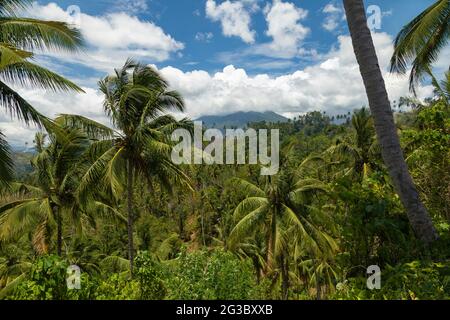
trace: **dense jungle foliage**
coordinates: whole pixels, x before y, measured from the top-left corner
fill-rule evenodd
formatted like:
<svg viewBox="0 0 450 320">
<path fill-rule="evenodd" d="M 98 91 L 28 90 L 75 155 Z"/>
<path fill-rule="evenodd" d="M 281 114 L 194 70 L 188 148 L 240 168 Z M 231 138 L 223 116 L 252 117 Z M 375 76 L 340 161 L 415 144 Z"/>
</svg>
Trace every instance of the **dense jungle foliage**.
<svg viewBox="0 0 450 320">
<path fill-rule="evenodd" d="M 127 237 L 126 202 L 124 198 L 100 193 L 98 199 L 86 198 L 81 205 L 79 186 L 86 178 L 85 171 L 98 143 L 105 140 L 88 139 L 89 132 L 62 125 L 69 135 L 50 134 L 47 140 L 42 133 L 36 136 L 36 152 L 32 161 L 33 172 L 11 186 L 2 198 L 0 230 L 1 234 L 0 276 L 1 297 L 7 299 L 400 299 L 450 298 L 449 232 L 450 228 L 449 196 L 450 112 L 448 104 L 442 99 L 430 99 L 426 105 L 417 105 L 410 111 L 396 110 L 396 120 L 410 169 L 441 238 L 430 247 L 422 245 L 415 237 L 381 160 L 370 114 L 365 108 L 356 111 L 341 124 L 334 124 L 325 113 L 312 112 L 286 123 L 252 123 L 253 128 L 280 128 L 282 141 L 281 168 L 276 176 L 261 176 L 258 165 L 187 165 L 182 168 L 188 183 L 179 183 L 170 176 L 154 177 L 150 186 L 145 178 L 137 175 L 134 186 L 135 228 L 133 238 L 137 253 L 132 277 L 127 257 Z M 381 268 L 382 290 L 368 290 L 366 268 L 376 264 Z M 81 290 L 69 290 L 66 285 L 67 267 L 74 264 L 81 268 Z M 51 192 L 53 183 L 58 184 L 59 175 L 70 181 L 61 194 Z M 61 207 L 61 253 L 58 258 L 58 219 L 51 209 Z M 62 158 L 70 167 L 59 168 L 58 163 Z M 100 180 L 88 188 L 99 188 Z"/>
</svg>

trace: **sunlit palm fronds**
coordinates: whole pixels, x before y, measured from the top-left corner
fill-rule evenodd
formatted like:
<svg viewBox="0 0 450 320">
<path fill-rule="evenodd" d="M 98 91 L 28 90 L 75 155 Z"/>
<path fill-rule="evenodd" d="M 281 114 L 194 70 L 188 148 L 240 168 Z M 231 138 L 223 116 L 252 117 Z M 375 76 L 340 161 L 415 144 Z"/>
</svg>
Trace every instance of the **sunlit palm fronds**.
<svg viewBox="0 0 450 320">
<path fill-rule="evenodd" d="M 407 73 L 408 64 L 412 64 L 412 69 L 410 75 L 410 88 L 415 94 L 415 88 L 424 75 L 428 74 L 432 64 L 438 59 L 440 52 L 448 42 L 450 35 L 450 0 L 438 0 L 415 18 L 402 29 L 395 39 L 395 48 L 394 53 L 391 59 L 391 72 Z"/>
</svg>

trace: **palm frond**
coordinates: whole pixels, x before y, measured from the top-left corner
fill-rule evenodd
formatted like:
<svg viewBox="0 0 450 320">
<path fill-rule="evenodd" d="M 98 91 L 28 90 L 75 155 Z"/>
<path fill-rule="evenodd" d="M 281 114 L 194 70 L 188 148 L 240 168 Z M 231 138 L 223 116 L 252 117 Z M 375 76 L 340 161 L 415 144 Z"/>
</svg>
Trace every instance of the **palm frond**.
<svg viewBox="0 0 450 320">
<path fill-rule="evenodd" d="M 0 105 L 5 108 L 11 115 L 16 117 L 17 119 L 25 121 L 27 124 L 31 122 L 36 124 L 41 125 L 45 117 L 36 110 L 24 99 L 15 91 L 5 84 L 4 82 L 0 81 Z"/>
<path fill-rule="evenodd" d="M 73 128 L 77 128 L 81 130 L 87 134 L 89 138 L 94 139 L 108 139 L 113 138 L 115 134 L 114 130 L 100 123 L 86 117 L 78 115 L 72 114 L 61 114 L 54 120 L 59 124 Z"/>
<path fill-rule="evenodd" d="M 409 64 L 412 63 L 412 69 L 410 77 L 410 88 L 414 93 L 416 84 L 423 76 L 426 71 L 437 59 L 440 51 L 448 42 L 450 31 L 450 2 L 447 0 L 438 0 L 420 14 L 404 27 L 397 36 L 394 43 L 395 48 L 394 53 L 391 59 L 391 72 L 406 73 Z"/>
<path fill-rule="evenodd" d="M 27 9 L 32 4 L 32 0 L 0 0 L 0 14 L 6 16 L 14 16 L 20 11 Z"/>
<path fill-rule="evenodd" d="M 8 185 L 12 181 L 14 173 L 14 164 L 11 156 L 11 152 L 8 144 L 2 132 L 0 130 L 0 187 L 2 188 Z"/>
<path fill-rule="evenodd" d="M 231 177 L 230 182 L 234 185 L 240 190 L 247 196 L 253 196 L 262 197 L 266 194 L 265 193 L 261 188 L 250 182 L 240 178 L 232 178 Z"/>
<path fill-rule="evenodd" d="M 12 83 L 25 87 L 37 87 L 45 89 L 49 89 L 55 91 L 69 91 L 84 92 L 82 89 L 72 82 L 53 72 L 28 61 L 22 61 L 9 64 L 0 69 L 0 77 L 6 81 Z"/>
<path fill-rule="evenodd" d="M 229 236 L 229 244 L 232 249 L 240 240 L 241 242 L 243 238 L 250 236 L 252 234 L 251 231 L 255 231 L 255 226 L 265 220 L 268 208 L 264 205 L 258 207 L 254 210 L 243 217 L 236 225 L 232 230 Z"/>
<path fill-rule="evenodd" d="M 36 50 L 45 51 L 56 51 L 77 52 L 84 47 L 84 42 L 81 33 L 78 29 L 74 28 L 63 22 L 55 21 L 48 21 L 28 18 L 8 17 L 0 17 L 0 38 L 2 42 L 10 43 L 19 48 L 32 51 Z"/>
</svg>

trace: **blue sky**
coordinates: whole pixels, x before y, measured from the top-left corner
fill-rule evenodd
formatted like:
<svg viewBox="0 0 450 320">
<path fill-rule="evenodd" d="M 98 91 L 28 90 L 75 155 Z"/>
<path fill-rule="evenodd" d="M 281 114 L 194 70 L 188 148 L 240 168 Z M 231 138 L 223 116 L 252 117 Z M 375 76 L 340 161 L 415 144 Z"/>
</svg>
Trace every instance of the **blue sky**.
<svg viewBox="0 0 450 320">
<path fill-rule="evenodd" d="M 127 57 L 133 57 L 143 62 L 154 65 L 186 99 L 187 115 L 193 118 L 207 114 L 224 114 L 236 111 L 275 111 L 288 117 L 314 110 L 321 110 L 333 114 L 350 111 L 367 103 L 348 33 L 341 1 L 327 0 L 110 0 L 85 1 L 81 0 L 46 1 L 39 0 L 26 15 L 49 20 L 60 20 L 78 25 L 87 43 L 85 54 L 77 55 L 50 53 L 39 55 L 38 62 L 64 75 L 83 87 L 86 94 L 54 93 L 32 88 L 17 88 L 22 95 L 41 111 L 51 117 L 59 113 L 78 113 L 108 123 L 101 109 L 102 97 L 95 82 L 123 64 Z M 381 26 L 373 31 L 373 37 L 390 96 L 392 101 L 408 94 L 408 79 L 389 75 L 386 68 L 392 51 L 392 41 L 402 26 L 431 4 L 433 0 L 364 1 L 368 9 L 372 4 L 380 12 Z M 32 140 L 35 130 L 3 116 L 0 120 L 0 128 L 14 144 Z M 450 49 L 446 48 L 436 66 L 437 74 L 448 68 Z M 431 88 L 425 84 L 419 93 L 423 96 L 431 94 Z"/>
<path fill-rule="evenodd" d="M 185 71 L 200 69 L 213 72 L 223 69 L 224 65 L 232 63 L 237 67 L 245 67 L 249 74 L 255 74 L 263 70 L 269 73 L 278 74 L 295 70 L 312 62 L 306 57 L 294 57 L 288 60 L 294 63 L 288 66 L 286 59 L 279 59 L 260 55 L 245 57 L 238 55 L 254 45 L 245 42 L 238 36 L 225 36 L 220 21 L 215 21 L 206 14 L 206 0 L 99 0 L 95 1 L 77 0 L 65 0 L 63 1 L 38 1 L 39 4 L 57 3 L 59 7 L 66 9 L 73 4 L 80 7 L 82 13 L 94 16 L 103 16 L 114 13 L 123 12 L 136 17 L 143 21 L 150 21 L 160 27 L 168 34 L 178 41 L 184 44 L 184 49 L 179 51 L 182 55 L 172 54 L 169 59 L 161 62 L 155 61 L 150 57 L 144 59 L 161 67 L 169 65 L 179 68 Z M 300 8 L 308 11 L 308 15 L 301 23 L 311 30 L 301 45 L 305 48 L 316 50 L 320 53 L 327 53 L 332 46 L 336 44 L 336 35 L 348 33 L 344 20 L 339 21 L 339 26 L 331 32 L 327 30 L 322 26 L 328 15 L 322 11 L 330 4 L 342 9 L 341 1 L 301 0 L 289 1 Z M 379 0 L 377 1 L 366 1 L 366 6 L 375 5 L 379 6 L 383 13 L 382 27 L 379 31 L 385 32 L 393 36 L 400 30 L 402 26 L 431 4 L 434 0 L 421 0 L 417 1 L 405 0 Z M 245 5 L 251 13 L 251 21 L 250 28 L 255 31 L 255 43 L 266 43 L 271 41 L 271 37 L 266 34 L 267 24 L 264 14 L 264 9 L 272 1 L 256 0 L 247 0 L 247 3 L 256 4 L 260 9 L 252 9 L 250 5 Z M 278 62 L 279 66 L 272 69 L 270 62 Z M 216 6 L 226 1 L 217 0 Z M 78 73 L 76 66 L 71 72 Z M 105 34 L 105 37 L 115 36 Z"/>
</svg>

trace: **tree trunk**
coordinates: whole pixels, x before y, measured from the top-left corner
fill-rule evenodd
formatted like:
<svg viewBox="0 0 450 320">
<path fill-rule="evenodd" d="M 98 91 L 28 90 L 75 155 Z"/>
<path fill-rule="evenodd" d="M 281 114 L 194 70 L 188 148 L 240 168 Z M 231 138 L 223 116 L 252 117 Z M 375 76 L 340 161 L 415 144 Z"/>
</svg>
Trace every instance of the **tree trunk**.
<svg viewBox="0 0 450 320">
<path fill-rule="evenodd" d="M 130 160 L 128 160 L 127 173 L 127 207 L 128 219 L 127 223 L 128 239 L 128 255 L 130 262 L 130 272 L 133 276 L 134 256 L 133 230 L 133 203 L 132 205 L 133 199 L 133 173 L 132 166 Z"/>
<path fill-rule="evenodd" d="M 419 196 L 418 192 L 410 175 L 403 155 L 388 96 L 371 35 L 367 22 L 363 0 L 344 0 L 344 5 L 355 54 L 358 62 L 368 98 L 369 104 L 373 118 L 377 136 L 381 149 L 383 160 L 388 169 L 391 179 L 405 209 L 411 225 L 418 238 L 428 244 L 436 240 L 438 236 L 431 219 Z"/>
<path fill-rule="evenodd" d="M 53 210 L 57 221 L 57 254 L 60 258 L 62 255 L 62 218 L 57 206 L 55 206 Z"/>
<path fill-rule="evenodd" d="M 272 213 L 272 218 L 270 224 L 270 230 L 267 247 L 266 266 L 266 273 L 272 270 L 274 255 L 276 239 L 276 213 L 275 209 Z"/>
<path fill-rule="evenodd" d="M 281 265 L 282 286 L 282 299 L 284 300 L 288 300 L 289 294 L 289 285 L 290 287 L 289 278 L 289 267 L 287 259 L 284 254 L 282 254 L 280 259 Z"/>
</svg>

